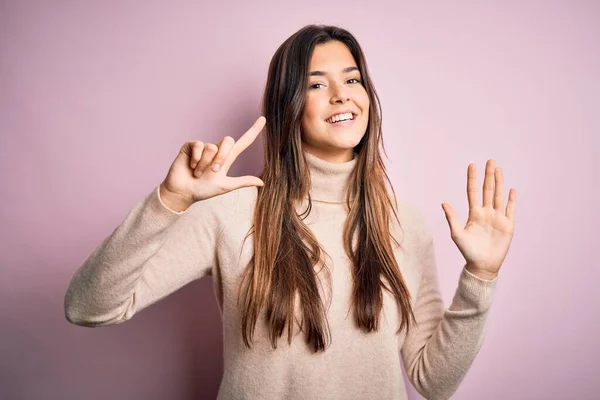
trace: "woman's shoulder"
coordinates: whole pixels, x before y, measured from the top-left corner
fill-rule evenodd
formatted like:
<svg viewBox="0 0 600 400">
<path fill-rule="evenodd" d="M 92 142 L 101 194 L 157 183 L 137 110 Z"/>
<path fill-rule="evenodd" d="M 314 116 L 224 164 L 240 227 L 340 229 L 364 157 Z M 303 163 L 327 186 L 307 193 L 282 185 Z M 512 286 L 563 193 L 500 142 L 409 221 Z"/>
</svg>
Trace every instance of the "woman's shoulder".
<svg viewBox="0 0 600 400">
<path fill-rule="evenodd" d="M 404 198 L 397 198 L 397 211 L 400 221 L 410 225 L 413 227 L 422 226 L 424 223 L 426 226 L 426 220 L 422 209 L 418 206 L 411 200 Z"/>
<path fill-rule="evenodd" d="M 400 229 L 403 237 L 407 237 L 416 245 L 422 246 L 431 240 L 431 232 L 428 221 L 422 209 L 412 201 L 405 198 L 398 198 L 396 210 L 399 222 L 400 222 Z M 397 221 L 393 218 L 392 222 L 396 227 Z"/>
</svg>

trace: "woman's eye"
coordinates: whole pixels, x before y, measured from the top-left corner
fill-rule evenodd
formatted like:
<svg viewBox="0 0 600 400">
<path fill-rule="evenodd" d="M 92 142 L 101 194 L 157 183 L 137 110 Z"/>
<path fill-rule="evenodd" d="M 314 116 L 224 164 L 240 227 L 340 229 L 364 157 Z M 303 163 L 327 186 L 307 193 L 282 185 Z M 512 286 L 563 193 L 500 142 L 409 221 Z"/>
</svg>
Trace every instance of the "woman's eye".
<svg viewBox="0 0 600 400">
<path fill-rule="evenodd" d="M 355 78 L 348 79 L 347 83 L 355 83 L 360 84 L 361 82 L 361 80 L 356 78 Z M 315 83 L 309 86 L 310 89 L 318 89 L 319 87 L 319 85 L 324 85 L 321 83 Z"/>
</svg>

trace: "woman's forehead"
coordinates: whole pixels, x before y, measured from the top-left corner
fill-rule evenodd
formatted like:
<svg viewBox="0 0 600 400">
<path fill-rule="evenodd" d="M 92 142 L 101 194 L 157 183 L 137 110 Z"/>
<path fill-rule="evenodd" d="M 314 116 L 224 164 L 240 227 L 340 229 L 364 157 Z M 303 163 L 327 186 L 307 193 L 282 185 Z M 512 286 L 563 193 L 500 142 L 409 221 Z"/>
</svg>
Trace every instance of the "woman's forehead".
<svg viewBox="0 0 600 400">
<path fill-rule="evenodd" d="M 338 41 L 334 41 L 315 46 L 310 62 L 310 69 L 311 75 L 337 74 L 351 72 L 350 68 L 357 69 L 356 63 L 351 53 L 345 44 Z"/>
</svg>

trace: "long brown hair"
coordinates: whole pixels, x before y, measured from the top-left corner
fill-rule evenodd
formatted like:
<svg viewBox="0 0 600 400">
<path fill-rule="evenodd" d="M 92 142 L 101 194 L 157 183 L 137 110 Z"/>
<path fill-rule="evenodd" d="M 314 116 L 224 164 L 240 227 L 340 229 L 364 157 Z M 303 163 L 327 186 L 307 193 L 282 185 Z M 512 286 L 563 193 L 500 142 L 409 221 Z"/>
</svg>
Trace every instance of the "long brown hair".
<svg viewBox="0 0 600 400">
<path fill-rule="evenodd" d="M 344 43 L 354 57 L 370 100 L 369 121 L 365 135 L 354 150 L 357 161 L 351 174 L 346 198 L 349 209 L 343 232 L 345 251 L 352 263 L 353 290 L 351 303 L 356 325 L 365 332 L 377 331 L 383 303 L 383 288 L 394 295 L 401 315 L 401 322 L 397 333 L 409 328 L 410 320 L 415 321 L 408 290 L 401 274 L 393 252 L 391 240 L 400 245 L 390 232 L 391 213 L 400 224 L 395 208 L 396 196 L 388 177 L 380 153 L 380 145 L 385 153 L 382 141 L 380 102 L 369 76 L 364 55 L 357 41 L 349 31 L 334 26 L 308 25 L 291 36 L 277 49 L 270 63 L 263 101 L 263 114 L 266 118 L 264 146 L 264 168 L 260 176 L 265 184 L 258 192 L 252 227 L 248 235 L 254 233 L 254 254 L 242 277 L 238 293 L 238 304 L 243 304 L 242 335 L 246 346 L 250 347 L 257 320 L 264 306 L 273 349 L 277 347 L 277 341 L 287 327 L 289 344 L 293 337 L 295 296 L 298 295 L 303 318 L 300 328 L 305 334 L 306 343 L 316 352 L 326 350 L 326 311 L 319 293 L 314 266 L 320 261 L 323 250 L 313 234 L 296 211 L 295 204 L 308 196 L 308 212 L 310 212 L 310 172 L 302 151 L 301 124 L 307 89 L 310 59 L 316 45 L 336 40 Z M 393 199 L 387 189 L 386 181 L 393 194 Z M 354 249 L 353 241 L 361 244 Z"/>
</svg>

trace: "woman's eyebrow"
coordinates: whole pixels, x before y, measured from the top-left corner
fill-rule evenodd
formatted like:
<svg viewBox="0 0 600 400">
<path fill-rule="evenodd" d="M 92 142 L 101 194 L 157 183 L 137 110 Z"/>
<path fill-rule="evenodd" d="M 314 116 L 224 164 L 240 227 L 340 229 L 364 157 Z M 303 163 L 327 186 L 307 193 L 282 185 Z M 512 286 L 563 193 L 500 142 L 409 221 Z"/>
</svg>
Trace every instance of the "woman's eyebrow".
<svg viewBox="0 0 600 400">
<path fill-rule="evenodd" d="M 310 76 L 323 76 L 328 75 L 328 73 L 323 71 L 312 71 L 311 73 L 310 71 Z M 354 66 L 350 66 L 352 67 L 346 67 L 342 72 L 342 73 L 346 73 L 359 70 L 358 67 Z"/>
</svg>

